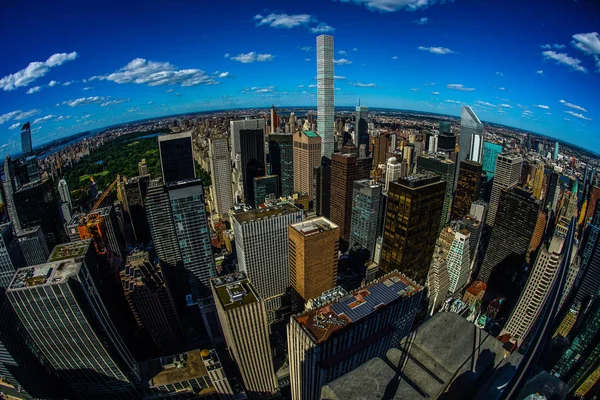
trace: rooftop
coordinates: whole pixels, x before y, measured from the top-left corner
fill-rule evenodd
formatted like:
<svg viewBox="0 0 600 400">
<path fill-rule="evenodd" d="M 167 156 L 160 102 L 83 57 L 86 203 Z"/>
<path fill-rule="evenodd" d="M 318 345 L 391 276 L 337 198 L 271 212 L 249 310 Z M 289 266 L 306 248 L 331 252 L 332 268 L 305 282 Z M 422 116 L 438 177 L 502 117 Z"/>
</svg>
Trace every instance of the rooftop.
<svg viewBox="0 0 600 400">
<path fill-rule="evenodd" d="M 402 297 L 410 296 L 423 288 L 398 272 L 392 272 L 344 296 L 337 298 L 320 308 L 314 308 L 292 317 L 301 325 L 313 342 L 319 344 L 327 341 L 334 332 L 340 331 L 370 315 L 382 306 L 387 305 Z"/>
<path fill-rule="evenodd" d="M 109 215 L 112 208 L 111 206 L 107 206 L 105 207 L 101 207 L 92 212 L 92 214 L 96 214 L 105 217 Z"/>
<path fill-rule="evenodd" d="M 222 277 L 213 279 L 211 283 L 214 288 L 218 298 L 225 311 L 228 311 L 239 307 L 257 302 L 259 298 L 250 282 L 246 277 L 244 273 L 239 272 Z"/>
<path fill-rule="evenodd" d="M 254 179 L 255 181 L 259 181 L 261 180 L 277 178 L 277 175 L 265 175 L 267 176 L 255 177 Z"/>
<path fill-rule="evenodd" d="M 243 224 L 251 222 L 259 221 L 292 213 L 301 212 L 301 210 L 292 203 L 282 203 L 277 205 L 265 208 L 253 209 L 233 214 L 233 217 L 238 223 Z"/>
<path fill-rule="evenodd" d="M 398 178 L 397 182 L 391 182 L 396 183 L 412 188 L 416 188 L 439 182 L 440 180 L 439 176 L 433 173 L 420 173 L 416 174 L 410 175 L 406 177 Z"/>
<path fill-rule="evenodd" d="M 153 376 L 150 376 L 150 381 L 153 386 L 162 386 L 184 382 L 208 375 L 207 371 L 201 356 L 201 350 L 197 349 L 189 352 L 167 357 L 162 357 L 148 362 L 148 364 L 155 364 L 148 367 L 154 366 L 156 370 L 159 365 L 161 370 Z"/>
<path fill-rule="evenodd" d="M 319 137 L 319 135 L 313 131 L 304 131 L 303 133 L 308 137 L 315 138 Z"/>
<path fill-rule="evenodd" d="M 162 135 L 158 136 L 158 140 L 159 142 L 184 138 L 190 138 L 191 140 L 192 134 L 191 130 L 186 132 L 178 133 L 174 134 L 174 133 Z"/>
<path fill-rule="evenodd" d="M 26 235 L 37 234 L 41 230 L 41 226 L 38 226 L 40 225 L 29 228 L 23 229 L 17 232 L 17 236 L 19 237 L 28 236 Z"/>
<path fill-rule="evenodd" d="M 304 236 L 308 236 L 332 230 L 333 229 L 339 228 L 338 226 L 329 220 L 323 217 L 320 217 L 290 225 L 293 228 Z"/>
<path fill-rule="evenodd" d="M 81 268 L 82 263 L 72 258 L 55 262 L 51 262 L 34 266 L 20 268 L 16 272 L 9 286 L 9 290 L 18 290 L 40 285 L 53 284 L 59 284 L 64 282 L 71 277 L 77 276 Z"/>
<path fill-rule="evenodd" d="M 90 239 L 83 240 L 69 243 L 60 244 L 55 247 L 49 257 L 48 262 L 53 262 L 73 258 L 83 257 L 87 252 L 92 240 Z"/>
</svg>

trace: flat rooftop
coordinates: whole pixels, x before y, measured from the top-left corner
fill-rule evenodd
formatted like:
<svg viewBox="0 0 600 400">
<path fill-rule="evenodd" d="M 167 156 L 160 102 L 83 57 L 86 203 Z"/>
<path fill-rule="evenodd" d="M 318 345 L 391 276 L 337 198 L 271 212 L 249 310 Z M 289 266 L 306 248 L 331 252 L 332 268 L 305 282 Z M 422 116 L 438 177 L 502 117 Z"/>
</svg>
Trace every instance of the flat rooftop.
<svg viewBox="0 0 600 400">
<path fill-rule="evenodd" d="M 191 140 L 192 134 L 191 130 L 186 132 L 176 133 L 170 133 L 158 136 L 158 140 L 159 142 L 177 139 L 188 138 Z"/>
<path fill-rule="evenodd" d="M 320 217 L 289 225 L 294 229 L 300 233 L 304 236 L 309 236 L 339 228 L 338 226 L 329 220 L 323 217 Z"/>
<path fill-rule="evenodd" d="M 247 223 L 285 215 L 292 213 L 301 212 L 301 210 L 292 203 L 290 202 L 288 203 L 282 203 L 277 205 L 264 208 L 254 209 L 246 211 L 233 214 L 233 217 L 238 223 L 243 224 Z"/>
<path fill-rule="evenodd" d="M 319 136 L 316 132 L 312 131 L 304 131 L 303 133 L 308 137 L 315 138 L 319 137 Z"/>
<path fill-rule="evenodd" d="M 71 258 L 83 257 L 87 252 L 92 240 L 87 238 L 86 240 L 76 241 L 77 242 L 66 243 L 55 246 L 53 250 L 48 259 L 48 262 L 53 262 Z"/>
<path fill-rule="evenodd" d="M 320 344 L 328 340 L 334 332 L 340 331 L 370 315 L 382 306 L 387 305 L 402 297 L 409 297 L 423 288 L 398 272 L 392 272 L 358 289 L 347 295 L 341 297 L 320 308 L 315 308 L 292 317 L 299 323 L 314 343 Z"/>
<path fill-rule="evenodd" d="M 439 176 L 433 173 L 420 173 L 398 178 L 397 182 L 392 182 L 412 188 L 417 188 L 425 186 L 430 184 L 439 182 L 440 180 Z"/>
<path fill-rule="evenodd" d="M 17 237 L 22 237 L 33 234 L 37 234 L 41 229 L 41 227 L 40 225 L 29 228 L 23 229 L 18 232 L 17 233 Z"/>
<path fill-rule="evenodd" d="M 154 366 L 160 366 L 160 371 L 153 376 L 150 376 L 150 383 L 154 386 L 162 386 L 184 382 L 208 375 L 207 371 L 201 356 L 201 350 L 197 349 L 188 352 L 173 356 L 163 357 L 149 361 L 148 363 Z"/>
<path fill-rule="evenodd" d="M 58 284 L 63 283 L 71 277 L 77 276 L 81 268 L 82 263 L 72 258 L 59 261 L 36 265 L 37 266 L 24 267 L 17 270 L 9 286 L 9 290 L 19 290 L 29 288 L 34 286 Z"/>
<path fill-rule="evenodd" d="M 217 295 L 218 299 L 225 311 L 227 311 L 250 304 L 257 302 L 259 298 L 250 282 L 244 273 L 239 272 L 218 278 L 214 278 L 211 282 Z"/>
<path fill-rule="evenodd" d="M 105 217 L 109 215 L 112 208 L 111 206 L 107 206 L 105 207 L 101 207 L 92 212 L 92 214 L 101 215 L 99 216 Z"/>
</svg>

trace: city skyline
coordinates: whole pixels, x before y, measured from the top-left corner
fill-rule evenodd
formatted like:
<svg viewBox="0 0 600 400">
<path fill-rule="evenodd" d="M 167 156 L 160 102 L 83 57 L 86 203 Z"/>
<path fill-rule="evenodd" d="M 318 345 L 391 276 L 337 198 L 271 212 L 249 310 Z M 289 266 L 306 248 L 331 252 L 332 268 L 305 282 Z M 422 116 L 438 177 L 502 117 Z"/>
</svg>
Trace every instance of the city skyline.
<svg viewBox="0 0 600 400">
<path fill-rule="evenodd" d="M 56 5 L 10 5 L 3 14 L 1 31 L 9 38 L 11 32 L 20 31 L 18 39 L 4 44 L 5 61 L 0 69 L 0 152 L 13 153 L 20 152 L 19 129 L 27 121 L 32 122 L 32 140 L 35 146 L 87 130 L 135 120 L 189 112 L 248 107 L 291 106 L 316 106 L 316 36 L 323 34 L 335 35 L 335 106 L 354 106 L 360 102 L 372 108 L 392 108 L 431 112 L 459 116 L 461 103 L 471 105 L 481 120 L 516 127 L 563 140 L 592 150 L 600 148 L 600 136 L 593 131 L 593 121 L 600 119 L 600 111 L 594 108 L 595 95 L 600 87 L 597 74 L 600 69 L 600 40 L 592 2 L 530 3 L 528 9 L 515 13 L 516 2 L 506 2 L 493 9 L 469 0 L 441 4 L 431 1 L 401 0 L 347 0 L 281 4 L 271 1 L 252 4 L 231 1 L 237 12 L 227 14 L 227 25 L 222 22 L 224 6 L 189 3 L 166 7 L 156 3 L 140 8 L 133 4 L 103 3 L 103 9 L 73 2 Z M 532 23 L 534 9 L 544 6 L 544 17 Z M 24 32 L 19 25 L 26 9 L 29 29 Z M 252 44 L 239 40 L 240 31 L 253 36 Z M 357 20 L 364 29 L 355 30 Z"/>
</svg>

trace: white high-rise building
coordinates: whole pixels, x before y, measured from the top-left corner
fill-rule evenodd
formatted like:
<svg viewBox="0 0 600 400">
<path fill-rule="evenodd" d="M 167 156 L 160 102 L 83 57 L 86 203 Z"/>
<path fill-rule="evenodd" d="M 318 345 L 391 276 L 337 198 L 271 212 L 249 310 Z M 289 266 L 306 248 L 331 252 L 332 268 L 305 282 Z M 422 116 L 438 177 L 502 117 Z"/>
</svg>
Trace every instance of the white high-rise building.
<svg viewBox="0 0 600 400">
<path fill-rule="evenodd" d="M 481 149 L 483 145 L 483 125 L 471 107 L 467 106 L 462 106 L 461 113 L 461 123 L 459 139 L 459 151 L 457 159 L 457 168 L 459 168 L 460 161 L 468 160 L 481 161 L 474 160 L 472 151 L 474 142 L 474 136 L 479 135 L 481 138 L 480 143 Z M 480 159 L 482 156 L 482 151 L 479 152 L 479 147 L 478 150 Z"/>
<path fill-rule="evenodd" d="M 450 281 L 449 292 L 453 294 L 458 293 L 463 289 L 468 282 L 471 273 L 470 250 L 470 232 L 465 228 L 461 229 L 457 226 L 445 228 L 442 232 L 440 236 L 447 234 L 452 239 L 446 262 Z"/>
<path fill-rule="evenodd" d="M 446 263 L 447 253 L 443 246 L 439 246 L 439 241 L 435 248 L 431 266 L 430 266 L 427 278 L 427 282 L 429 301 L 429 309 L 430 315 L 433 315 L 438 308 L 443 304 L 447 297 L 450 284 L 447 265 Z"/>
<path fill-rule="evenodd" d="M 218 136 L 209 138 L 209 156 L 212 184 L 212 197 L 214 202 L 214 206 L 218 214 L 223 215 L 228 213 L 233 206 L 233 194 L 231 181 L 232 169 L 229 154 L 228 138 L 223 136 Z"/>
<path fill-rule="evenodd" d="M 322 139 L 322 155 L 331 159 L 331 156 L 334 151 L 334 145 L 335 141 L 334 134 L 334 122 L 335 118 L 334 103 L 334 40 L 333 36 L 327 35 L 321 35 L 317 37 L 317 87 L 318 111 L 317 126 L 318 132 Z"/>
<path fill-rule="evenodd" d="M 72 206 L 72 202 L 70 192 L 67 183 L 65 179 L 61 179 L 58 183 L 58 190 L 60 198 L 63 203 L 68 203 L 71 208 Z"/>
<path fill-rule="evenodd" d="M 389 190 L 390 183 L 395 181 L 402 176 L 402 163 L 398 162 L 396 157 L 392 157 L 387 160 L 385 174 L 385 183 L 384 194 L 388 195 L 387 194 Z"/>
<path fill-rule="evenodd" d="M 511 188 L 519 182 L 522 168 L 523 159 L 519 154 L 502 153 L 497 156 L 496 172 L 494 178 L 494 179 L 486 223 L 493 227 L 502 190 Z"/>
</svg>

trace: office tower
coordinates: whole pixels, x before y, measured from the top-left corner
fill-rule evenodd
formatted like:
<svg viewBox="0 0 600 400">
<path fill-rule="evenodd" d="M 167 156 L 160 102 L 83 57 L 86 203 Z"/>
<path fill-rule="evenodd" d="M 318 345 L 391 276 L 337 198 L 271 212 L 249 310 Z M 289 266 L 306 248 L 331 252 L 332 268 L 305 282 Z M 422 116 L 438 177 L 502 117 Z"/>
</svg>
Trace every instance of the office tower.
<svg viewBox="0 0 600 400">
<path fill-rule="evenodd" d="M 532 174 L 533 176 L 531 184 L 534 196 L 539 200 L 542 200 L 544 192 L 545 172 L 544 163 L 537 162 L 533 168 Z"/>
<path fill-rule="evenodd" d="M 537 222 L 540 205 L 531 192 L 519 187 L 514 187 L 510 189 L 503 189 L 498 203 L 497 213 L 497 222 L 494 226 L 482 266 L 477 279 L 487 283 L 495 269 L 518 268 L 523 261 L 533 236 Z"/>
<path fill-rule="evenodd" d="M 230 135 L 231 157 L 232 161 L 234 162 L 235 168 L 241 171 L 240 158 L 241 151 L 240 136 L 242 131 L 253 130 L 261 130 L 264 134 L 266 127 L 266 119 L 243 119 L 245 120 L 230 121 Z"/>
<path fill-rule="evenodd" d="M 481 159 L 483 155 L 483 140 L 484 134 L 483 129 L 483 125 L 471 107 L 467 106 L 462 106 L 461 111 L 461 123 L 459 139 L 459 151 L 456 163 L 458 168 L 461 161 L 472 160 L 481 163 Z"/>
<path fill-rule="evenodd" d="M 314 210 L 318 216 L 322 216 L 326 218 L 330 218 L 331 190 L 331 160 L 326 157 L 322 157 L 320 166 L 313 168 L 313 191 L 315 199 L 314 206 Z"/>
<path fill-rule="evenodd" d="M 9 155 L 6 155 L 4 162 L 4 179 L 3 184 L 6 207 L 8 216 L 10 220 L 13 224 L 14 229 L 17 231 L 21 229 L 19 218 L 17 213 L 13 195 L 16 190 L 15 181 L 15 175 L 14 166 L 12 161 Z"/>
<path fill-rule="evenodd" d="M 381 133 L 377 135 L 369 138 L 371 142 L 371 155 L 373 158 L 373 165 L 376 166 L 380 164 L 386 164 L 387 158 L 387 154 L 390 148 L 391 140 L 392 135 L 385 133 Z"/>
<path fill-rule="evenodd" d="M 359 150 L 359 154 L 363 157 L 366 157 L 370 155 L 369 144 L 368 119 L 368 107 L 359 105 L 356 107 L 355 118 L 355 143 Z"/>
<path fill-rule="evenodd" d="M 396 157 L 392 157 L 387 160 L 386 164 L 385 177 L 385 181 L 384 194 L 387 194 L 389 192 L 390 182 L 395 182 L 399 178 L 403 176 L 402 171 L 402 163 L 398 162 Z"/>
<path fill-rule="evenodd" d="M 35 182 L 40 180 L 40 176 L 38 163 L 37 156 L 31 155 L 25 158 L 25 164 L 27 175 L 27 182 L 32 183 L 30 182 Z"/>
<path fill-rule="evenodd" d="M 502 153 L 497 157 L 496 172 L 494 179 L 486 223 L 491 226 L 494 226 L 495 219 L 501 194 L 504 189 L 509 189 L 516 185 L 519 181 L 521 172 L 521 168 L 523 160 L 521 156 L 517 154 L 506 153 Z"/>
<path fill-rule="evenodd" d="M 340 227 L 340 237 L 348 244 L 350 240 L 350 236 L 352 212 L 353 182 L 357 180 L 369 179 L 372 163 L 372 158 L 361 158 L 357 153 L 357 149 L 353 144 L 348 144 L 343 147 L 341 152 L 334 153 L 332 156 L 331 177 L 331 194 L 330 213 L 331 221 Z"/>
<path fill-rule="evenodd" d="M 26 184 L 13 194 L 16 212 L 17 213 L 21 229 L 31 228 L 37 226 L 41 226 L 49 248 L 52 248 L 61 241 L 61 235 L 62 227 L 58 204 L 58 200 L 54 196 L 52 185 L 50 180 L 44 180 Z"/>
<path fill-rule="evenodd" d="M 70 203 L 67 203 L 61 202 L 60 207 L 60 213 L 62 218 L 62 222 L 67 223 L 72 220 L 73 216 L 73 211 L 69 204 Z"/>
<path fill-rule="evenodd" d="M 291 112 L 289 116 L 289 125 L 290 133 L 294 133 L 296 129 L 296 120 L 295 113 L 293 112 Z"/>
<path fill-rule="evenodd" d="M 171 222 L 174 226 L 183 267 L 185 271 L 185 278 L 189 285 L 192 302 L 210 296 L 210 279 L 215 275 L 215 261 L 212 253 L 211 238 L 206 212 L 203 187 L 200 179 L 191 179 L 191 180 L 167 183 L 166 188 L 168 195 L 170 208 Z"/>
<path fill-rule="evenodd" d="M 559 198 L 560 186 L 559 182 L 560 178 L 560 174 L 555 169 L 549 173 L 547 180 L 546 190 L 546 194 L 543 207 L 552 211 L 556 211 L 556 206 L 558 202 Z"/>
<path fill-rule="evenodd" d="M 254 189 L 254 178 L 264 176 L 266 171 L 265 158 L 265 137 L 263 129 L 250 129 L 248 130 L 240 130 L 239 136 L 240 150 L 241 169 L 245 202 L 254 206 L 255 202 Z"/>
<path fill-rule="evenodd" d="M 147 167 L 146 159 L 142 159 L 138 164 L 138 176 L 149 175 L 148 166 Z"/>
<path fill-rule="evenodd" d="M 147 217 L 146 216 L 144 205 L 150 180 L 150 175 L 134 177 L 127 180 L 124 185 L 125 195 L 124 203 L 127 210 L 128 210 L 135 239 L 140 243 L 147 243 L 151 240 Z"/>
<path fill-rule="evenodd" d="M 30 266 L 43 263 L 47 260 L 50 253 L 43 233 L 40 226 L 33 226 L 35 227 L 25 229 L 17 232 L 17 240 L 24 256 L 25 265 Z"/>
<path fill-rule="evenodd" d="M 429 298 L 428 305 L 429 314 L 432 315 L 438 310 L 445 301 L 448 295 L 448 291 L 450 286 L 450 279 L 446 262 L 447 260 L 447 249 L 443 242 L 438 240 L 433 254 L 431 266 L 429 268 L 427 279 L 428 294 Z"/>
<path fill-rule="evenodd" d="M 191 132 L 184 132 L 175 134 L 162 135 L 158 137 L 159 150 L 163 182 L 167 183 L 196 178 L 195 167 L 195 163 L 193 155 L 192 138 Z"/>
<path fill-rule="evenodd" d="M 231 180 L 232 171 L 231 162 L 229 151 L 229 141 L 227 137 L 223 136 L 211 136 L 209 139 L 209 155 L 212 184 L 212 196 L 217 214 L 222 215 L 226 215 L 233 206 L 234 202 Z"/>
<path fill-rule="evenodd" d="M 234 274 L 211 280 L 211 286 L 221 326 L 223 330 L 230 354 L 238 365 L 244 386 L 253 398 L 260 398 L 274 393 L 276 388 L 276 379 L 273 366 L 273 359 L 270 345 L 267 318 L 264 302 L 253 286 L 243 273 Z"/>
<path fill-rule="evenodd" d="M 276 319 L 275 310 L 281 308 L 284 295 L 290 284 L 290 275 L 288 249 L 288 226 L 292 224 L 303 220 L 303 212 L 291 203 L 283 203 L 283 204 L 262 209 L 257 209 L 231 214 L 231 220 L 235 238 L 235 244 L 239 271 L 244 272 L 250 280 L 260 297 L 264 300 L 270 323 Z"/>
<path fill-rule="evenodd" d="M 64 203 L 68 203 L 71 208 L 72 206 L 72 202 L 69 188 L 65 179 L 61 179 L 58 183 L 58 188 L 59 196 L 62 202 Z"/>
<path fill-rule="evenodd" d="M 19 319 L 43 357 L 48 363 L 68 384 L 80 397 L 101 395 L 133 395 L 133 384 L 139 382 L 139 372 L 137 363 L 127 349 L 111 320 L 90 274 L 95 274 L 84 258 L 65 258 L 63 260 L 18 269 L 7 291 L 7 296 Z"/>
<path fill-rule="evenodd" d="M 594 214 L 597 210 L 600 210 L 600 187 L 595 186 L 591 188 L 586 212 L 585 217 L 585 222 L 591 221 Z M 593 223 L 596 225 L 600 224 L 600 222 Z M 600 219 L 600 214 L 596 214 L 599 215 Z"/>
<path fill-rule="evenodd" d="M 382 189 L 382 185 L 372 180 L 366 179 L 353 182 L 353 194 L 352 201 L 350 238 L 349 245 L 352 246 L 358 244 L 363 248 L 369 250 L 370 259 L 373 259 L 377 239 L 379 235 L 382 215 L 383 200 Z"/>
<path fill-rule="evenodd" d="M 332 289 L 336 286 L 340 231 L 338 226 L 324 217 L 319 217 L 309 220 L 293 224 L 288 226 L 289 244 L 289 257 L 290 279 L 291 286 L 304 301 L 318 297 L 325 291 Z"/>
<path fill-rule="evenodd" d="M 497 156 L 502 153 L 502 145 L 489 142 L 484 142 L 482 168 L 488 179 L 490 179 L 494 177 L 496 169 Z"/>
<path fill-rule="evenodd" d="M 262 204 L 265 203 L 265 199 L 269 198 L 272 199 L 277 199 L 279 196 L 278 184 L 279 180 L 277 175 L 266 175 L 268 176 L 258 177 L 254 178 L 254 207 L 258 207 Z"/>
<path fill-rule="evenodd" d="M 470 243 L 470 232 L 459 222 L 450 225 L 442 230 L 438 241 L 439 245 L 443 248 L 446 254 L 446 266 L 448 270 L 450 283 L 448 290 L 450 294 L 459 294 L 469 281 L 471 270 Z"/>
<path fill-rule="evenodd" d="M 456 149 L 456 135 L 451 132 L 451 126 L 449 122 L 440 122 L 439 129 L 439 134 L 437 140 L 437 151 L 442 152 L 447 154 L 454 153 Z"/>
<path fill-rule="evenodd" d="M 12 224 L 10 222 L 0 225 L 0 290 L 5 289 L 9 286 L 11 280 L 17 268 L 24 264 L 24 258 L 16 236 L 13 231 Z"/>
<path fill-rule="evenodd" d="M 269 142 L 270 170 L 271 174 L 279 176 L 279 192 L 283 196 L 290 196 L 294 191 L 294 156 L 293 147 L 294 131 L 290 134 L 272 134 L 268 136 Z"/>
<path fill-rule="evenodd" d="M 446 189 L 446 182 L 441 181 L 439 177 L 433 174 L 416 174 L 405 178 L 401 178 L 390 184 L 385 219 L 380 267 L 382 271 L 387 273 L 396 270 L 407 275 L 414 281 L 424 283 L 426 279 L 438 235 L 438 230 Z"/>
<path fill-rule="evenodd" d="M 317 124 L 319 135 L 322 140 L 321 155 L 330 158 L 334 152 L 334 145 L 335 141 L 334 134 L 334 122 L 335 118 L 334 101 L 334 40 L 333 36 L 325 35 L 317 36 L 317 87 L 318 113 Z"/>
<path fill-rule="evenodd" d="M 279 124 L 279 118 L 277 114 L 277 110 L 273 105 L 270 110 L 270 133 L 272 134 L 278 132 Z"/>
<path fill-rule="evenodd" d="M 375 357 L 383 358 L 388 349 L 400 345 L 400 340 L 410 332 L 422 295 L 422 289 L 419 285 L 397 272 L 392 272 L 350 293 L 329 300 L 324 306 L 314 308 L 292 317 L 287 331 L 289 364 L 291 387 L 291 399 L 296 400 L 317 400 L 321 398 L 321 387 Z"/>
<path fill-rule="evenodd" d="M 314 199 L 313 184 L 313 179 L 314 167 L 318 167 L 321 163 L 321 138 L 314 131 L 300 131 L 294 135 L 293 140 L 294 189 L 295 192 L 304 193 L 308 193 L 310 201 Z"/>
<path fill-rule="evenodd" d="M 555 142 L 553 153 L 553 160 L 558 160 L 559 156 L 559 143 L 557 142 Z"/>
<path fill-rule="evenodd" d="M 434 173 L 439 176 L 441 180 L 447 182 L 442 212 L 439 224 L 439 231 L 447 224 L 449 218 L 452 205 L 452 192 L 454 181 L 454 176 L 456 172 L 456 167 L 453 161 L 442 157 L 438 157 L 434 155 L 422 155 L 417 158 L 417 173 Z"/>
<path fill-rule="evenodd" d="M 574 303 L 586 305 L 590 300 L 596 296 L 600 287 L 600 226 L 596 225 L 589 225 L 583 246 L 583 250 L 581 254 L 581 264 L 582 276 L 575 294 Z"/>
<path fill-rule="evenodd" d="M 26 122 L 21 129 L 21 140 L 22 156 L 25 158 L 29 156 L 33 153 L 32 148 L 31 130 L 29 122 Z"/>
<path fill-rule="evenodd" d="M 177 315 L 172 297 L 164 278 L 161 266 L 150 261 L 148 253 L 143 251 L 135 250 L 128 256 L 124 269 L 120 271 L 120 278 L 126 299 L 138 325 L 147 330 L 161 355 L 171 355 L 177 352 L 183 340 L 183 329 Z"/>
<path fill-rule="evenodd" d="M 213 349 L 213 350 L 201 350 L 201 356 L 210 380 L 221 398 L 228 399 L 234 394 L 230 383 L 226 376 L 221 362 L 218 356 L 217 351 Z"/>
<path fill-rule="evenodd" d="M 458 173 L 459 174 L 451 212 L 451 220 L 460 219 L 465 216 L 468 215 L 471 208 L 471 204 L 479 198 L 482 170 L 482 164 L 468 160 L 461 163 Z"/>
</svg>

